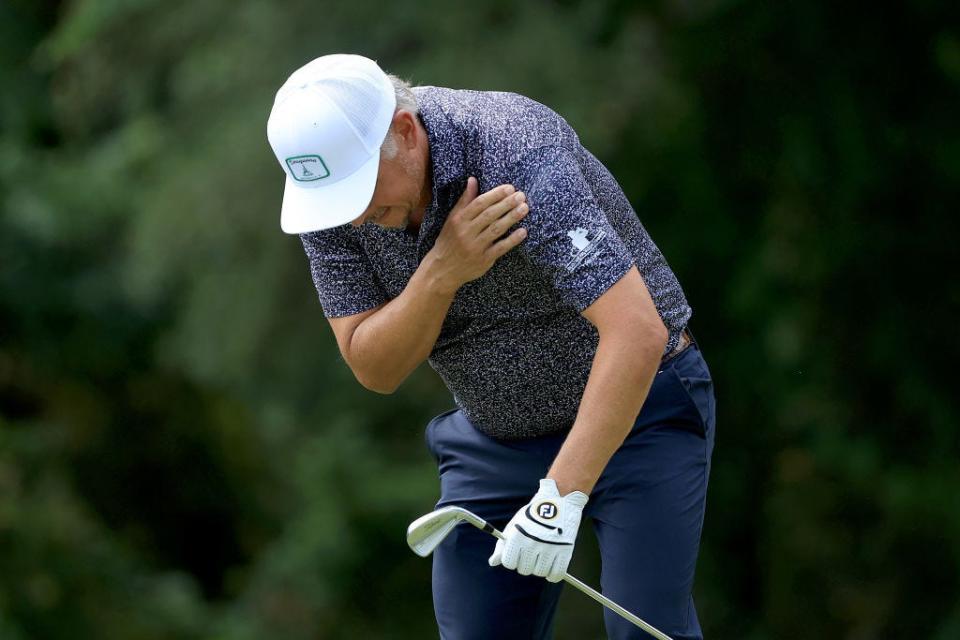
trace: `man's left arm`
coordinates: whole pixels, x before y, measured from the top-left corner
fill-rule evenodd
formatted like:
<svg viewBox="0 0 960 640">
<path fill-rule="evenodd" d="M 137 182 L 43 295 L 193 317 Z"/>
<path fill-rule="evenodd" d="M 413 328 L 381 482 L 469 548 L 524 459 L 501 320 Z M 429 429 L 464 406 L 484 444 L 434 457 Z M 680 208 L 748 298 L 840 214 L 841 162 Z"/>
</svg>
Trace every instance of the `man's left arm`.
<svg viewBox="0 0 960 640">
<path fill-rule="evenodd" d="M 518 164 L 518 181 L 527 195 L 530 210 L 525 223 L 529 238 L 520 248 L 550 281 L 560 300 L 580 313 L 597 328 L 598 343 L 574 424 L 546 477 L 529 503 L 518 511 L 504 529 L 504 539 L 498 542 L 489 563 L 544 577 L 553 582 L 561 580 L 570 561 L 582 513 L 592 489 L 615 451 L 621 446 L 643 405 L 667 343 L 667 330 L 627 247 L 607 218 L 573 152 L 556 146 L 538 149 Z"/>
<path fill-rule="evenodd" d="M 570 561 L 583 510 L 593 487 L 615 451 L 621 446 L 644 402 L 657 372 L 668 337 L 668 333 L 636 267 L 632 265 L 623 276 L 581 313 L 598 328 L 599 340 L 576 419 L 549 471 L 531 501 L 519 510 L 504 529 L 505 539 L 498 541 L 488 564 L 516 570 L 522 575 L 539 575 L 554 583 L 561 580 Z"/>
<path fill-rule="evenodd" d="M 589 494 L 609 460 L 625 439 L 643 405 L 659 366 L 668 337 L 668 332 L 635 265 L 581 314 L 597 328 L 599 341 L 575 422 L 546 477 L 554 480 L 561 496 L 576 490 Z"/>
</svg>

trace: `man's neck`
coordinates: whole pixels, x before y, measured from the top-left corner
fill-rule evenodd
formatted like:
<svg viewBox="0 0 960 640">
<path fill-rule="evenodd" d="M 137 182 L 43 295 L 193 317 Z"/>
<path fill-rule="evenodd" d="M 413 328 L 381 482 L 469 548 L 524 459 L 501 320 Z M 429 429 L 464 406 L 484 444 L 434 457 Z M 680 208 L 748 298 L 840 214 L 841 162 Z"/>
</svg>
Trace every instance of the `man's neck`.
<svg viewBox="0 0 960 640">
<path fill-rule="evenodd" d="M 422 188 L 420 198 L 419 207 L 412 212 L 408 224 L 407 229 L 415 233 L 418 232 L 424 218 L 426 210 L 430 205 L 433 198 L 433 180 L 432 161 L 428 142 L 424 151 L 424 174 Z M 419 119 L 417 123 L 420 128 L 425 140 L 428 140 L 427 133 Z"/>
<path fill-rule="evenodd" d="M 407 230 L 413 233 L 418 233 L 425 213 L 425 209 L 423 209 L 412 212 L 407 226 Z"/>
</svg>

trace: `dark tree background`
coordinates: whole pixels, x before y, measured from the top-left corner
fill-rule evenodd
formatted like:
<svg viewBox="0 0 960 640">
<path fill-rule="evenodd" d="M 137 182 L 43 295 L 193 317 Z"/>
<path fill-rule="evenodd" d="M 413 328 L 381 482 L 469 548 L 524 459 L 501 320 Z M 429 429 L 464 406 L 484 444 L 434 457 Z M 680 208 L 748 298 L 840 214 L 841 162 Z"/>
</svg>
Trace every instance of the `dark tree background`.
<svg viewBox="0 0 960 640">
<path fill-rule="evenodd" d="M 720 424 L 695 596 L 709 638 L 954 639 L 960 637 L 960 440 L 957 427 L 958 207 L 960 200 L 960 4 L 944 1 L 874 4 L 740 0 L 399 2 L 82 0 L 67 2 L 0 1 L 0 637 L 7 639 L 307 639 L 436 637 L 429 594 L 429 563 L 407 551 L 402 532 L 437 497 L 436 473 L 422 443 L 422 426 L 453 402 L 433 372 L 423 367 L 391 397 L 366 392 L 353 379 L 322 316 L 299 243 L 278 230 L 282 177 L 265 139 L 265 124 L 274 92 L 295 67 L 325 52 L 361 52 L 417 84 L 518 91 L 561 112 L 618 179 L 682 282 L 696 313 L 692 324 L 717 380 Z M 602 638 L 600 607 L 573 591 L 564 595 L 558 639 Z M 586 529 L 573 569 L 596 584 L 596 556 Z"/>
</svg>

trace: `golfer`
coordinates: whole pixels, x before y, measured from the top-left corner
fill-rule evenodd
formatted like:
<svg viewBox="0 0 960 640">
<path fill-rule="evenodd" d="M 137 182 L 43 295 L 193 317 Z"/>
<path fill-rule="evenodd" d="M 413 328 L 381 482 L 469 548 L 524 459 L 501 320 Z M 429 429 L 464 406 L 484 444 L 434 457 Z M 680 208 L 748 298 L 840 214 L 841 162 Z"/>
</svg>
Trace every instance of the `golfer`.
<svg viewBox="0 0 960 640">
<path fill-rule="evenodd" d="M 268 122 L 268 138 L 286 177 L 280 227 L 302 239 L 320 301 L 345 361 L 363 386 L 390 394 L 426 359 L 452 392 L 456 409 L 435 417 L 426 428 L 427 445 L 439 466 L 442 505 L 462 505 L 505 532 L 504 543 L 473 527 L 459 527 L 435 551 L 433 569 L 434 608 L 442 639 L 548 639 L 562 584 L 583 518 L 591 518 L 602 558 L 602 591 L 675 639 L 702 638 L 691 593 L 702 526 L 715 427 L 715 404 L 710 373 L 686 326 L 692 313 L 678 282 L 611 174 L 582 144 L 565 120 L 547 107 L 517 94 L 409 86 L 363 56 L 337 54 L 320 57 L 294 72 L 278 92 Z M 605 609 L 608 638 L 646 638 L 640 629 Z"/>
</svg>

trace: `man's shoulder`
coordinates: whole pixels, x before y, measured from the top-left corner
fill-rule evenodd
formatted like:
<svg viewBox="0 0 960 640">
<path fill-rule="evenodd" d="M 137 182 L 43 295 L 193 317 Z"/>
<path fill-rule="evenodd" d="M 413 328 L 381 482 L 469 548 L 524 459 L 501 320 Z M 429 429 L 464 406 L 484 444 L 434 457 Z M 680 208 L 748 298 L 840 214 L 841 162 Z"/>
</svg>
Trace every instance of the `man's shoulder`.
<svg viewBox="0 0 960 640">
<path fill-rule="evenodd" d="M 413 89 L 422 110 L 432 113 L 441 113 L 455 123 L 491 126 L 505 126 L 534 121 L 564 121 L 562 117 L 552 109 L 530 97 L 510 91 L 488 91 L 430 86 L 413 87 Z"/>
<path fill-rule="evenodd" d="M 487 108 L 494 105 L 499 106 L 526 109 L 548 109 L 544 105 L 529 97 L 515 92 L 466 89 L 459 89 L 428 85 L 412 87 L 412 89 L 419 103 L 423 106 L 434 107 L 452 113 L 468 113 L 472 112 L 485 113 Z"/>
<path fill-rule="evenodd" d="M 579 147 L 579 140 L 575 132 L 562 116 L 549 107 L 525 95 L 507 91 L 486 91 L 428 86 L 414 88 L 423 117 L 433 125 L 455 129 L 466 139 L 473 139 L 490 149 L 499 148 L 510 151 L 512 155 L 525 149 L 534 149 L 547 145 L 558 145 L 573 149 Z M 509 141 L 509 145 L 491 144 L 503 140 Z"/>
</svg>

